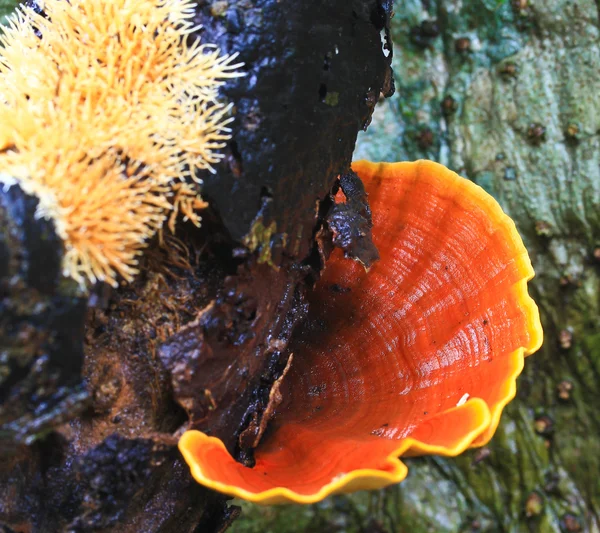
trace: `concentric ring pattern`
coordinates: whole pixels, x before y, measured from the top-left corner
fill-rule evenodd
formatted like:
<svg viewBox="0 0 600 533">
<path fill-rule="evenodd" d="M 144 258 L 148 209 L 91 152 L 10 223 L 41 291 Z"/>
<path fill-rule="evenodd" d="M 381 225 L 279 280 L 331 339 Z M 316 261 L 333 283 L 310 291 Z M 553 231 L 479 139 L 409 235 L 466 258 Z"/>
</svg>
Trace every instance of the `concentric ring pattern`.
<svg viewBox="0 0 600 533">
<path fill-rule="evenodd" d="M 470 446 L 484 445 L 494 433 L 505 405 L 515 396 L 515 379 L 522 370 L 524 357 L 538 349 L 543 337 L 537 308 L 527 291 L 527 282 L 534 273 L 527 253 L 512 220 L 503 213 L 498 203 L 481 188 L 436 163 L 421 161 L 410 163 L 372 163 L 363 161 L 352 165 L 365 184 L 373 214 L 373 238 L 382 258 L 368 271 L 336 252 L 328 262 L 323 276 L 310 297 L 309 318 L 290 346 L 295 358 L 282 387 L 283 402 L 256 452 L 256 467 L 247 468 L 234 461 L 219 440 L 194 430 L 184 433 L 179 446 L 197 481 L 211 488 L 258 503 L 315 502 L 332 493 L 377 488 L 403 480 L 408 471 L 398 456 L 430 453 L 455 456 Z"/>
</svg>

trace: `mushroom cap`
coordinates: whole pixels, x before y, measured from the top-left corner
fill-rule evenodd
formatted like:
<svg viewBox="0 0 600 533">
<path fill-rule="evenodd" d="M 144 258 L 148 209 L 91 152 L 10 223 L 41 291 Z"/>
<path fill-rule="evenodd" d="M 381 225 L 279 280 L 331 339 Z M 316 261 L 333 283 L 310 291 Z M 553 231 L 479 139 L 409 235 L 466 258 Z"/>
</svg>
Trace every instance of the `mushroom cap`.
<svg viewBox="0 0 600 533">
<path fill-rule="evenodd" d="M 265 504 L 289 502 L 313 503 L 333 493 L 378 488 L 402 481 L 407 475 L 407 466 L 398 458 L 403 455 L 432 454 L 455 456 L 471 446 L 487 444 L 498 425 L 503 408 L 516 394 L 516 379 L 523 367 L 524 357 L 538 350 L 543 340 L 538 310 L 527 290 L 527 282 L 534 274 L 529 257 L 515 226 L 496 201 L 481 188 L 435 162 L 375 163 L 361 161 L 352 166 L 365 184 L 373 215 L 373 239 L 382 257 L 368 272 L 359 264 L 344 258 L 339 250 L 332 255 L 315 290 L 310 295 L 309 317 L 290 347 L 295 359 L 280 389 L 284 399 L 255 453 L 256 464 L 252 469 L 235 462 L 220 440 L 195 430 L 184 433 L 178 445 L 197 482 L 230 495 Z"/>
</svg>

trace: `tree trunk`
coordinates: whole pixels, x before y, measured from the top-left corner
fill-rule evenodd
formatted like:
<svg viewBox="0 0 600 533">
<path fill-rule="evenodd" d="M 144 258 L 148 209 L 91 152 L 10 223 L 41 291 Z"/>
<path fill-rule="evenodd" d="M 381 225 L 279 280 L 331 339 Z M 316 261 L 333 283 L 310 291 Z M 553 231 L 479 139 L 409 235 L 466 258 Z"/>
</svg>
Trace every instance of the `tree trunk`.
<svg viewBox="0 0 600 533">
<path fill-rule="evenodd" d="M 241 519 L 231 528 L 235 533 L 308 531 L 389 532 L 506 532 L 600 532 L 600 211 L 600 5 L 597 1 L 539 0 L 395 0 L 392 26 L 396 96 L 378 105 L 370 129 L 360 137 L 355 158 L 396 161 L 429 158 L 444 163 L 492 193 L 515 220 L 530 253 L 536 274 L 530 289 L 540 307 L 546 340 L 541 350 L 526 361 L 516 397 L 504 413 L 498 432 L 486 448 L 469 451 L 457 458 L 408 459 L 409 475 L 405 482 L 383 491 L 340 497 L 311 507 L 264 509 L 245 504 Z"/>
</svg>

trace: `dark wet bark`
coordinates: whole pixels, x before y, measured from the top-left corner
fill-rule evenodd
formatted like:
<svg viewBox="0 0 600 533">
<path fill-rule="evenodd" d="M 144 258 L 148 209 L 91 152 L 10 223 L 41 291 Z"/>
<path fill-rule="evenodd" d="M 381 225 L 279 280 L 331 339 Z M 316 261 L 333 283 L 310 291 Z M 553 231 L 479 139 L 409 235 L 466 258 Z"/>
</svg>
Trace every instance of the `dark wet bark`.
<svg viewBox="0 0 600 533">
<path fill-rule="evenodd" d="M 252 449 L 259 441 L 273 408 L 271 389 L 287 368 L 286 344 L 306 310 L 304 294 L 318 274 L 324 260 L 314 237 L 334 219 L 326 217 L 338 176 L 348 171 L 358 131 L 367 125 L 379 95 L 393 92 L 389 50 L 382 49 L 390 13 L 389 6 L 377 0 L 243 0 L 199 2 L 196 19 L 203 42 L 217 43 L 225 53 L 239 52 L 247 75 L 224 86 L 223 97 L 235 105 L 235 123 L 224 161 L 213 175 L 205 175 L 202 193 L 210 205 L 200 230 L 181 223 L 176 234 L 152 243 L 142 260 L 142 274 L 132 283 L 115 290 L 95 286 L 88 298 L 74 284 L 59 278 L 61 244 L 50 224 L 34 217 L 35 202 L 15 188 L 0 192 L 2 227 L 0 267 L 2 298 L 0 381 L 0 448 L 4 454 L 0 467 L 0 523 L 16 531 L 215 532 L 223 530 L 238 512 L 226 506 L 225 498 L 196 485 L 176 450 L 177 436 L 185 429 L 198 428 L 220 437 L 240 460 L 252 464 Z M 345 213 L 334 216 L 351 249 L 354 237 L 369 241 L 370 215 L 362 197 L 346 192 L 351 201 Z M 354 221 L 363 229 L 352 232 Z"/>
</svg>

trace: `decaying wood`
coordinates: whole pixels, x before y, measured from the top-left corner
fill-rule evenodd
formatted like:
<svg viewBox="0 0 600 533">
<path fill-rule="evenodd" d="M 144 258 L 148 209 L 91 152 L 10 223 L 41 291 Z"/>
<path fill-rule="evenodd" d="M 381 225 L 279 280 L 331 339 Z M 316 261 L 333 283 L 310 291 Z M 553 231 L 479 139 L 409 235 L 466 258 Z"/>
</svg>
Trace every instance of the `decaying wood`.
<svg viewBox="0 0 600 533">
<path fill-rule="evenodd" d="M 175 236 L 165 233 L 150 246 L 141 263 L 142 273 L 134 282 L 114 290 L 98 285 L 88 294 L 60 277 L 60 244 L 50 223 L 34 218 L 35 202 L 16 187 L 0 192 L 0 289 L 1 293 L 0 432 L 0 522 L 13 531 L 216 532 L 225 529 L 238 511 L 227 507 L 225 498 L 202 488 L 192 480 L 176 449 L 177 436 L 185 429 L 198 428 L 220 437 L 239 460 L 252 465 L 252 451 L 263 431 L 288 360 L 287 342 L 306 311 L 304 295 L 322 267 L 324 234 L 346 236 L 345 246 L 352 248 L 353 223 L 363 225 L 355 234 L 367 243 L 370 220 L 365 199 L 359 196 L 342 211 L 330 212 L 338 176 L 348 171 L 358 131 L 367 125 L 379 95 L 393 93 L 388 36 L 390 5 L 379 0 L 233 0 L 199 2 L 195 22 L 203 26 L 198 35 L 229 53 L 239 52 L 247 76 L 227 83 L 222 96 L 234 105 L 233 138 L 215 175 L 204 175 L 203 197 L 209 202 L 201 230 L 182 223 Z"/>
</svg>

